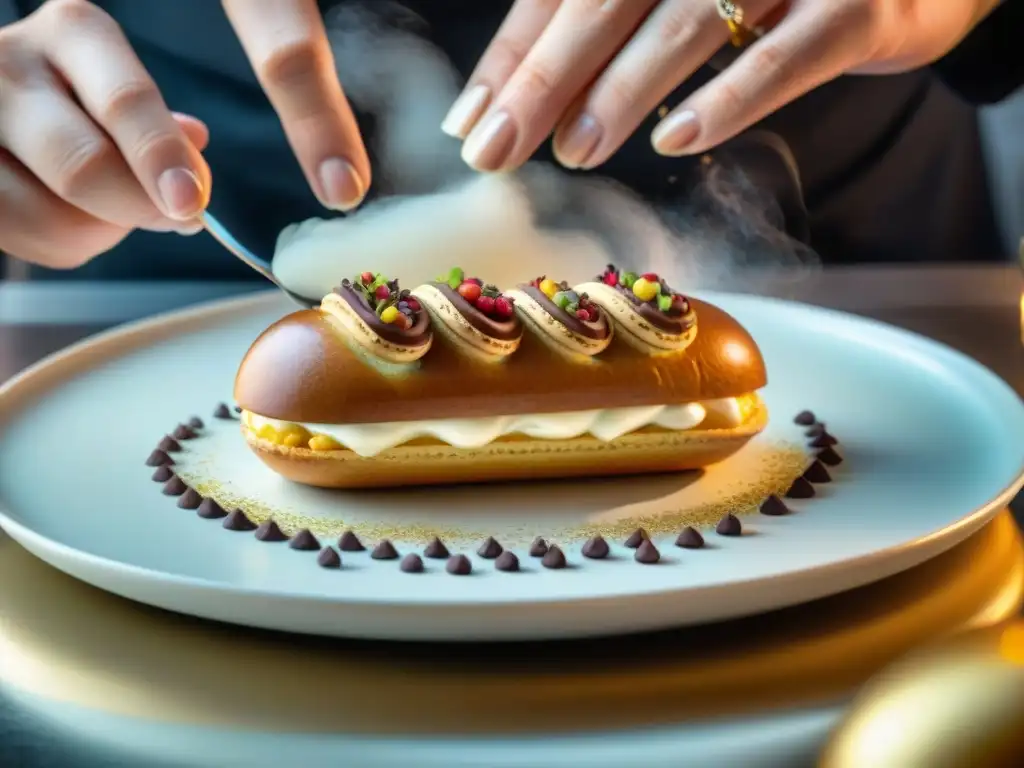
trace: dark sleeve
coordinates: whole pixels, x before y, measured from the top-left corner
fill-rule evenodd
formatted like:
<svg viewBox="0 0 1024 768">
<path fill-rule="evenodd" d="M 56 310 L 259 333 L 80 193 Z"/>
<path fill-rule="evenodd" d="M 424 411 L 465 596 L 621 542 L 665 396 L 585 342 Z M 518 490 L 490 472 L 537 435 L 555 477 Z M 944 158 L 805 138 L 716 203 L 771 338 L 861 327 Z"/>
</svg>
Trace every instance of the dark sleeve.
<svg viewBox="0 0 1024 768">
<path fill-rule="evenodd" d="M 1005 0 L 952 51 L 932 66 L 944 83 L 969 102 L 977 104 L 990 104 L 1003 100 L 1024 84 L 1024 0 Z"/>
</svg>

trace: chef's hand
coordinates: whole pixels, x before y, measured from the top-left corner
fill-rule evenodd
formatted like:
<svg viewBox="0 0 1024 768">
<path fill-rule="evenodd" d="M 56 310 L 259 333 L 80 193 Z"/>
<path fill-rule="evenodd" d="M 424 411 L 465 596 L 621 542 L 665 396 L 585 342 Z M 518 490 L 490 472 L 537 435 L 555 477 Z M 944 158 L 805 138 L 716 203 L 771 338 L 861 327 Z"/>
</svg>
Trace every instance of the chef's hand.
<svg viewBox="0 0 1024 768">
<path fill-rule="evenodd" d="M 194 233 L 201 229 L 196 218 L 208 204 L 212 174 L 201 154 L 209 139 L 206 127 L 195 117 L 172 113 L 114 19 L 86 0 L 49 0 L 29 17 L 0 29 L 0 251 L 53 268 L 72 268 L 111 248 L 134 229 Z M 283 127 L 314 192 L 326 207 L 349 209 L 361 201 L 370 183 L 369 161 L 353 115 L 340 86 L 316 0 L 224 0 L 223 6 Z"/>
<path fill-rule="evenodd" d="M 443 125 L 445 132 L 464 140 L 463 157 L 470 166 L 483 171 L 509 170 L 523 164 L 553 131 L 555 155 L 565 167 L 590 169 L 606 161 L 653 110 L 731 38 L 714 0 L 517 0 Z M 652 134 L 654 149 L 664 155 L 676 156 L 706 151 L 819 85 L 844 73 L 877 74 L 905 71 L 934 61 L 956 45 L 997 3 L 992 0 L 740 0 L 746 27 L 764 26 L 767 34 L 747 47 L 735 62 L 663 118 Z"/>
</svg>

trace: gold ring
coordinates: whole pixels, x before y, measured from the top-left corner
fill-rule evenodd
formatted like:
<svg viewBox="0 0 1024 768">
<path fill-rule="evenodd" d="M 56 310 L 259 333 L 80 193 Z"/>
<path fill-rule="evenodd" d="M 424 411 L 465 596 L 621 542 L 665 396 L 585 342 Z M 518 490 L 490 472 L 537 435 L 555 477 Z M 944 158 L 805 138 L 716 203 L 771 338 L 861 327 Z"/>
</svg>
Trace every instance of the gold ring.
<svg viewBox="0 0 1024 768">
<path fill-rule="evenodd" d="M 715 0 L 719 16 L 725 21 L 730 33 L 730 43 L 740 49 L 762 35 L 761 30 L 748 28 L 743 24 L 744 12 L 742 7 L 731 0 Z"/>
</svg>

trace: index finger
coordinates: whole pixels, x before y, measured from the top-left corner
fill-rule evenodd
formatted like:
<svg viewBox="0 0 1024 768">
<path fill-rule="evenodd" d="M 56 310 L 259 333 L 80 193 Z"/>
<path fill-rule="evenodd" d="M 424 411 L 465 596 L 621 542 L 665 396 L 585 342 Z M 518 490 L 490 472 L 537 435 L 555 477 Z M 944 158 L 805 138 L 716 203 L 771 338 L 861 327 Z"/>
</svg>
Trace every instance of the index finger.
<svg viewBox="0 0 1024 768">
<path fill-rule="evenodd" d="M 261 85 L 279 117 L 292 148 L 313 190 L 326 207 L 342 210 L 352 209 L 363 200 L 371 180 L 370 163 L 353 113 L 342 89 L 316 0 L 222 0 L 222 4 Z"/>
</svg>

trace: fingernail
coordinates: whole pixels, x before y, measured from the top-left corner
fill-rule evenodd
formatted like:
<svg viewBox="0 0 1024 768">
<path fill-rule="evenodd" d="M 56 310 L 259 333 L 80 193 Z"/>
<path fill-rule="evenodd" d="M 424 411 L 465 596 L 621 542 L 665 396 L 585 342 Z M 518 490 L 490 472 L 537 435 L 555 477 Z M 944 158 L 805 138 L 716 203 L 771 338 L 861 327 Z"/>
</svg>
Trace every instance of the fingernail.
<svg viewBox="0 0 1024 768">
<path fill-rule="evenodd" d="M 491 98 L 491 90 L 485 85 L 476 85 L 461 94 L 451 107 L 441 125 L 441 129 L 445 134 L 461 140 L 466 138 L 468 134 L 485 110 Z"/>
<path fill-rule="evenodd" d="M 158 179 L 157 185 L 164 207 L 164 213 L 172 219 L 181 220 L 192 219 L 201 212 L 204 204 L 204 195 L 202 187 L 196 174 L 187 168 L 180 167 L 170 169 L 163 172 Z"/>
<path fill-rule="evenodd" d="M 696 113 L 690 109 L 668 116 L 657 125 L 652 133 L 652 143 L 656 152 L 663 155 L 673 156 L 685 154 L 688 146 L 696 139 L 700 131 L 700 126 Z"/>
<path fill-rule="evenodd" d="M 328 207 L 336 210 L 347 211 L 359 205 L 362 201 L 366 193 L 366 186 L 352 165 L 346 160 L 339 158 L 330 158 L 321 163 L 318 174 L 321 188 L 322 202 Z"/>
<path fill-rule="evenodd" d="M 478 171 L 499 171 L 511 153 L 517 138 L 517 126 L 506 112 L 500 111 L 488 117 L 470 133 L 463 146 L 461 156 L 468 165 Z"/>
<path fill-rule="evenodd" d="M 586 114 L 582 114 L 574 122 L 555 145 L 555 154 L 562 165 L 569 169 L 584 168 L 600 141 L 603 134 L 603 128 L 594 118 Z"/>
<path fill-rule="evenodd" d="M 176 226 L 174 231 L 178 234 L 185 236 L 191 236 L 203 231 L 204 227 L 201 221 L 197 220 L 193 220 L 181 223 L 180 225 Z"/>
</svg>

